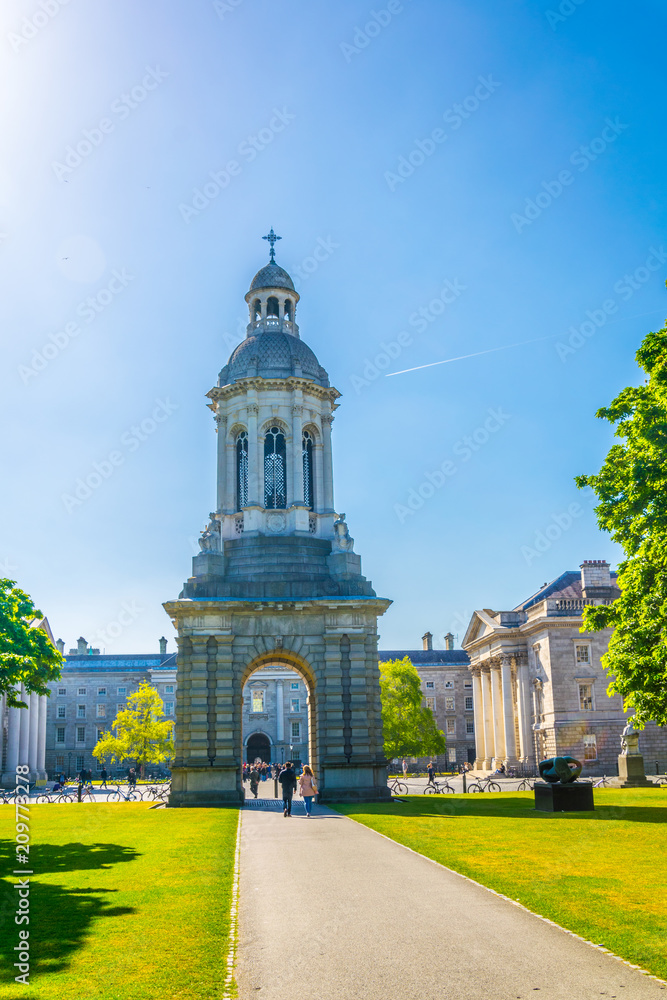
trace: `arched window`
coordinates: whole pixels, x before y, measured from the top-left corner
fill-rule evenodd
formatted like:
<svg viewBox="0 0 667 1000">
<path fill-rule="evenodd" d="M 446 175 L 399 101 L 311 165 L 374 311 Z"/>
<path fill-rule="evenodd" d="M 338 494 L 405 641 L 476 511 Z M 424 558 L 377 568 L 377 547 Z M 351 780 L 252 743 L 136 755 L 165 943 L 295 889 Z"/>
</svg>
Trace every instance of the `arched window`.
<svg viewBox="0 0 667 1000">
<path fill-rule="evenodd" d="M 253 321 L 256 322 L 261 319 L 261 303 L 260 299 L 255 299 L 253 305 Z"/>
<path fill-rule="evenodd" d="M 237 511 L 248 505 L 248 437 L 246 432 L 242 431 L 237 437 L 236 446 L 236 471 L 237 493 Z"/>
<path fill-rule="evenodd" d="M 278 318 L 279 316 L 279 303 L 277 297 L 272 296 L 267 299 L 267 317 Z"/>
<path fill-rule="evenodd" d="M 291 300 L 285 298 L 284 305 L 284 318 L 289 321 L 293 320 L 292 319 L 292 305 Z"/>
<path fill-rule="evenodd" d="M 268 509 L 284 509 L 286 505 L 286 448 L 284 435 L 278 426 L 272 426 L 265 437 L 264 450 L 264 507 Z"/>
<path fill-rule="evenodd" d="M 308 431 L 304 431 L 302 439 L 303 482 L 304 496 L 304 502 L 309 508 L 314 508 L 314 480 L 313 457 L 313 439 L 312 434 Z"/>
</svg>

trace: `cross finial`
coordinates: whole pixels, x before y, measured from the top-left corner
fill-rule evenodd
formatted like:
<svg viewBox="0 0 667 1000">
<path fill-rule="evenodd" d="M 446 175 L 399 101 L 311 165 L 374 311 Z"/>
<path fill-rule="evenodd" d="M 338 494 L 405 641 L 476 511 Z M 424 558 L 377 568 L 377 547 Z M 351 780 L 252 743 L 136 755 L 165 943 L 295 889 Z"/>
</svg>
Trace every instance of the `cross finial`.
<svg viewBox="0 0 667 1000">
<path fill-rule="evenodd" d="M 269 242 L 270 246 L 270 263 L 275 263 L 275 252 L 274 245 L 276 241 L 281 239 L 282 237 L 275 235 L 272 226 L 268 235 L 261 237 Z"/>
</svg>

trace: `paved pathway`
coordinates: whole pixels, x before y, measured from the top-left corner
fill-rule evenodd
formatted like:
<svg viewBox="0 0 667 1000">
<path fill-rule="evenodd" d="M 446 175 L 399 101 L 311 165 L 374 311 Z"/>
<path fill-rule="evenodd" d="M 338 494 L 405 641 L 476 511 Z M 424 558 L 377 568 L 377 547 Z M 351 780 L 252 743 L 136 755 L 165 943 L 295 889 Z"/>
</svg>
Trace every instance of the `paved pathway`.
<svg viewBox="0 0 667 1000">
<path fill-rule="evenodd" d="M 304 817 L 302 802 L 296 800 L 292 819 L 268 808 L 245 808 L 242 820 L 238 971 L 239 1000 L 437 1000 L 510 1000 L 540 997 L 544 1000 L 587 1000 L 618 997 L 627 1000 L 667 1000 L 667 988 L 504 900 L 332 811 L 316 806 L 310 820 Z"/>
</svg>

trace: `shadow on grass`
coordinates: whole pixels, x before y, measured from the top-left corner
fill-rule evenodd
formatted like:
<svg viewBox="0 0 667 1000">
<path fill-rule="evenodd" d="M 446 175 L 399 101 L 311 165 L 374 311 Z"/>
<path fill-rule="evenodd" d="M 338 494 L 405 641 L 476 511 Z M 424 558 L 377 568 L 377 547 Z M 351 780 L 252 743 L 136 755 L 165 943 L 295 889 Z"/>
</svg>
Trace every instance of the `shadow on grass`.
<svg viewBox="0 0 667 1000">
<path fill-rule="evenodd" d="M 593 812 L 562 812 L 552 813 L 535 810 L 532 799 L 515 796 L 502 792 L 502 796 L 476 795 L 409 796 L 398 798 L 389 803 L 331 805 L 347 815 L 364 814 L 411 818 L 426 817 L 466 817 L 470 816 L 529 819 L 547 821 L 556 821 L 562 818 L 593 821 L 619 821 L 646 823 L 667 823 L 667 809 L 659 806 L 597 805 Z"/>
<path fill-rule="evenodd" d="M 13 963 L 17 960 L 14 947 L 19 941 L 18 929 L 27 929 L 30 934 L 31 973 L 51 973 L 66 970 L 73 955 L 84 944 L 93 920 L 103 917 L 121 917 L 136 912 L 134 907 L 112 905 L 115 889 L 89 887 L 81 888 L 39 882 L 39 875 L 50 873 L 70 873 L 78 871 L 104 870 L 139 857 L 139 853 L 121 845 L 107 843 L 87 845 L 71 843 L 64 845 L 40 844 L 31 851 L 29 870 L 35 873 L 30 879 L 30 923 L 17 926 L 14 919 L 19 895 L 14 887 L 17 876 L 1 880 L 0 921 L 0 954 L 3 966 L 0 982 L 12 982 L 15 974 Z M 14 870 L 14 843 L 7 840 L 0 842 L 0 858 L 6 875 Z"/>
</svg>

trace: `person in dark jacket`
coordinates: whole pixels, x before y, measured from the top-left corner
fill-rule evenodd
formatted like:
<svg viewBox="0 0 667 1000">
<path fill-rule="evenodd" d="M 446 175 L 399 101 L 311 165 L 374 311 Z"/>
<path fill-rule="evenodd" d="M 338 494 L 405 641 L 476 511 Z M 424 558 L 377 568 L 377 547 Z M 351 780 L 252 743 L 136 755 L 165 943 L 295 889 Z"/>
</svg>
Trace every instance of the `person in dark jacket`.
<svg viewBox="0 0 667 1000">
<path fill-rule="evenodd" d="M 296 775 L 291 761 L 287 761 L 279 776 L 278 780 L 282 786 L 284 811 L 284 817 L 291 816 L 292 802 L 292 798 L 297 786 Z"/>
<path fill-rule="evenodd" d="M 100 788 L 105 787 L 103 788 L 107 789 L 107 783 L 108 773 L 105 765 L 100 772 L 101 782 Z"/>
</svg>

